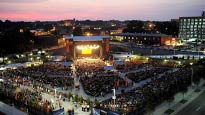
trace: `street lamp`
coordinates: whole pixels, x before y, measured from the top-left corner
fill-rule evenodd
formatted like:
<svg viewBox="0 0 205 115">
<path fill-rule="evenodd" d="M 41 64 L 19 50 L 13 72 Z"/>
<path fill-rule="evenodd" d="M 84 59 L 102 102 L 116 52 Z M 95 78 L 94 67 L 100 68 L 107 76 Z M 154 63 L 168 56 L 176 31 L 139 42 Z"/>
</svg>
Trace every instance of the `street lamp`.
<svg viewBox="0 0 205 115">
<path fill-rule="evenodd" d="M 192 62 L 190 63 L 191 67 L 191 72 L 192 70 L 191 79 L 191 87 L 193 87 L 193 66 L 192 68 L 193 63 Z"/>
<path fill-rule="evenodd" d="M 200 54 L 199 46 L 199 42 L 200 41 L 196 40 L 196 51 L 198 55 L 198 59 L 200 59 L 200 57 L 199 52 Z"/>
<path fill-rule="evenodd" d="M 173 44 L 174 56 L 175 56 L 175 52 L 176 42 L 176 38 L 172 37 L 174 38 L 171 39 Z M 174 42 L 175 43 L 173 43 L 173 42 Z"/>
<path fill-rule="evenodd" d="M 57 91 L 57 89 L 54 89 L 54 96 L 57 97 L 56 93 Z"/>
<path fill-rule="evenodd" d="M 115 93 L 115 89 L 115 88 L 111 90 L 113 90 L 113 94 L 112 98 L 114 102 L 113 103 L 113 110 L 115 110 L 115 102 L 116 98 Z"/>
</svg>

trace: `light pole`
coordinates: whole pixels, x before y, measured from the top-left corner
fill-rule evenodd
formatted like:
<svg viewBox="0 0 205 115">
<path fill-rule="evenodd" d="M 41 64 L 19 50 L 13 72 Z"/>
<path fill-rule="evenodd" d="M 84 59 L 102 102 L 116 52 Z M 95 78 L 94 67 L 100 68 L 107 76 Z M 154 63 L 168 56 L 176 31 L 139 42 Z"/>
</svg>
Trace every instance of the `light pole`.
<svg viewBox="0 0 205 115">
<path fill-rule="evenodd" d="M 54 94 L 55 98 L 57 95 L 56 94 L 57 90 L 55 88 L 54 90 Z"/>
<path fill-rule="evenodd" d="M 200 54 L 199 43 L 197 41 L 197 46 L 198 56 L 199 61 L 200 59 Z"/>
<path fill-rule="evenodd" d="M 176 39 L 177 38 L 173 37 L 171 43 L 172 41 L 173 45 L 174 55 L 175 57 L 175 51 L 176 43 Z M 173 42 L 174 42 L 175 43 L 173 43 Z"/>
<path fill-rule="evenodd" d="M 112 98 L 114 102 L 113 103 L 113 110 L 115 110 L 115 102 L 116 98 L 115 93 L 115 89 L 115 88 L 111 90 L 113 90 L 113 94 Z"/>
<path fill-rule="evenodd" d="M 57 94 L 57 89 L 55 87 L 54 92 L 54 99 L 55 105 L 57 102 L 57 96 L 56 92 Z"/>
<path fill-rule="evenodd" d="M 193 87 L 193 66 L 192 68 L 193 63 L 191 61 L 190 66 L 191 64 L 191 73 L 192 71 L 191 78 L 191 87 Z"/>
</svg>

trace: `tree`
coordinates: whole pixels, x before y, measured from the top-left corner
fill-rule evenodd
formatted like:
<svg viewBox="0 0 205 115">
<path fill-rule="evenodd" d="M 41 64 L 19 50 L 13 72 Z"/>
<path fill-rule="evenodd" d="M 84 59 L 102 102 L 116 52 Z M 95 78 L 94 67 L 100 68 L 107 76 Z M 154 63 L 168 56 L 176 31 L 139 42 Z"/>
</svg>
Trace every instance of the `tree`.
<svg viewBox="0 0 205 115">
<path fill-rule="evenodd" d="M 100 103 L 96 98 L 94 102 L 97 107 L 98 105 L 99 107 Z"/>
<path fill-rule="evenodd" d="M 80 104 L 82 104 L 84 99 L 83 98 L 81 95 L 80 100 Z"/>
<path fill-rule="evenodd" d="M 155 95 L 151 90 L 147 89 L 147 91 L 146 89 L 144 93 L 146 97 L 144 98 L 147 100 L 145 106 L 145 108 L 149 115 L 152 115 L 150 114 L 154 111 L 155 107 L 154 109 L 154 103 L 156 100 L 155 99 Z"/>
<path fill-rule="evenodd" d="M 143 21 L 135 20 L 128 22 L 127 26 L 123 31 L 123 32 L 136 33 L 141 33 L 146 31 L 143 29 L 144 23 Z"/>
<path fill-rule="evenodd" d="M 152 100 L 147 100 L 147 102 L 145 108 L 149 115 L 151 115 L 152 111 L 153 113 L 154 107 L 154 106 L 152 102 L 150 101 Z"/>
<path fill-rule="evenodd" d="M 74 101 L 77 102 L 78 102 L 78 95 L 75 95 L 74 97 Z"/>
<path fill-rule="evenodd" d="M 76 36 L 83 36 L 83 32 L 81 27 L 76 27 L 73 31 L 73 35 Z"/>
<path fill-rule="evenodd" d="M 87 104 L 90 105 L 90 101 L 91 103 L 89 96 L 86 100 Z"/>
<path fill-rule="evenodd" d="M 194 85 L 195 83 L 198 89 L 198 86 L 200 82 L 200 77 L 195 74 L 193 76 L 194 80 L 193 78 Z"/>
<path fill-rule="evenodd" d="M 69 100 L 74 97 L 73 96 L 73 95 L 70 91 L 68 94 L 68 98 Z"/>
<path fill-rule="evenodd" d="M 179 23 L 176 21 L 167 21 L 163 22 L 156 22 L 155 25 L 156 25 L 155 29 L 161 33 L 169 35 L 176 36 L 178 35 L 178 31 Z"/>
<path fill-rule="evenodd" d="M 188 89 L 184 84 L 181 88 L 182 96 L 183 94 L 183 99 L 181 100 L 184 100 L 184 96 Z"/>
<path fill-rule="evenodd" d="M 169 108 L 170 110 L 171 101 L 172 103 L 174 99 L 174 95 L 170 95 L 172 96 L 167 97 L 167 101 L 169 104 Z"/>
<path fill-rule="evenodd" d="M 19 28 L 15 29 L 5 31 L 3 35 L 0 35 L 1 42 L 0 43 L 0 48 L 1 50 L 5 50 L 7 54 L 16 53 L 21 53 L 26 51 L 30 51 L 33 47 L 33 42 L 32 42 L 34 37 L 28 30 L 24 30 L 24 32 L 19 32 Z"/>
</svg>

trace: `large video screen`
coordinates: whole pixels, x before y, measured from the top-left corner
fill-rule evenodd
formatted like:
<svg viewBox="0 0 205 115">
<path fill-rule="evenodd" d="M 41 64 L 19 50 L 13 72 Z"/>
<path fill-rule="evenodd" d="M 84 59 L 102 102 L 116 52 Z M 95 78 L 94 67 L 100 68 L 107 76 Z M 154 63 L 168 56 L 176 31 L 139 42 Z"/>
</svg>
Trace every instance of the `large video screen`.
<svg viewBox="0 0 205 115">
<path fill-rule="evenodd" d="M 92 49 L 88 49 L 90 48 L 86 49 L 82 49 L 82 54 L 92 54 Z"/>
</svg>

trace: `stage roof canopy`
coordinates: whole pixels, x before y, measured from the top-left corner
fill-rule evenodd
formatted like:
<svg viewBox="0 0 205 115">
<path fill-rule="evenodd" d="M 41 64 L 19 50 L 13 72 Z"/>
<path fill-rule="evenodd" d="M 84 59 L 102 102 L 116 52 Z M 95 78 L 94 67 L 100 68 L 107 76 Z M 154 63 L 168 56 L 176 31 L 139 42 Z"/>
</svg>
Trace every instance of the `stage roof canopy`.
<svg viewBox="0 0 205 115">
<path fill-rule="evenodd" d="M 73 41 L 102 41 L 104 37 L 105 38 L 109 38 L 109 36 L 74 36 L 64 35 L 64 38 L 69 39 L 73 39 Z"/>
<path fill-rule="evenodd" d="M 122 61 L 115 61 L 115 64 L 118 65 L 123 65 L 126 64 Z"/>
<path fill-rule="evenodd" d="M 114 70 L 115 69 L 114 66 L 104 66 L 104 70 Z"/>
<path fill-rule="evenodd" d="M 73 62 L 63 62 L 63 65 L 66 66 L 72 66 Z"/>
</svg>

